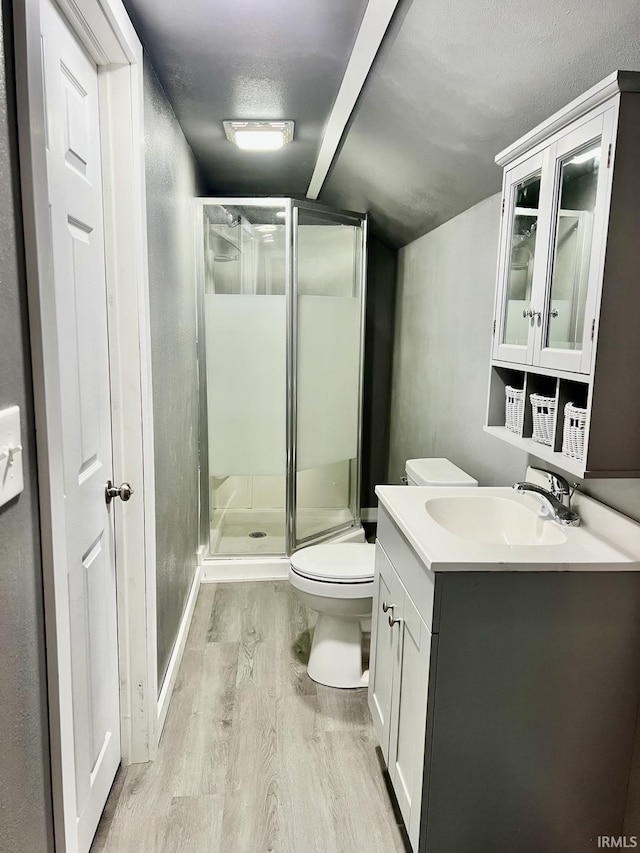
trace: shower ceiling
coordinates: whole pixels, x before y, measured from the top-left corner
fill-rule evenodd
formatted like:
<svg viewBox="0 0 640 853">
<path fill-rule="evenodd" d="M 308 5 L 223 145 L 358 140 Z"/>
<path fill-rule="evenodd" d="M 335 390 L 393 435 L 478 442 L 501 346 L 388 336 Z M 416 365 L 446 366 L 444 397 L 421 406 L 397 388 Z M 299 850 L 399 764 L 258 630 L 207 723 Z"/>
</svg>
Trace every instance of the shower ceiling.
<svg viewBox="0 0 640 853">
<path fill-rule="evenodd" d="M 495 153 L 615 69 L 640 70 L 640 2 L 625 0 L 603 5 L 602 0 L 511 0 L 402 0 L 355 108 L 350 125 L 319 197 L 327 205 L 372 212 L 374 232 L 401 246 L 500 189 L 501 172 L 493 162 Z M 366 7 L 366 0 L 242 0 L 215 4 L 208 0 L 124 0 L 201 167 L 212 194 L 263 194 L 305 196 L 322 137 Z M 292 119 L 296 122 L 296 140 L 277 153 L 244 154 L 225 140 L 221 120 L 230 118 Z"/>
</svg>

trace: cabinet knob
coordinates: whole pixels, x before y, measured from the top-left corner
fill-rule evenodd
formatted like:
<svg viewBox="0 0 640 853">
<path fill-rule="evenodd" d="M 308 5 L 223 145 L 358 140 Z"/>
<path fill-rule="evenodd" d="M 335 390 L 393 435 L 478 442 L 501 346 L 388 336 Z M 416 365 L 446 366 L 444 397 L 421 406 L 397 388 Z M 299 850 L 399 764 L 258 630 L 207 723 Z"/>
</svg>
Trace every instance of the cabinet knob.
<svg viewBox="0 0 640 853">
<path fill-rule="evenodd" d="M 391 604 L 389 604 L 385 601 L 383 601 L 382 605 L 382 609 L 385 614 L 389 611 L 393 612 L 395 605 Z"/>
<path fill-rule="evenodd" d="M 550 315 L 553 318 L 555 318 L 559 316 L 559 310 L 556 308 L 555 308 L 551 310 Z"/>
<path fill-rule="evenodd" d="M 531 308 L 527 309 L 523 309 L 523 310 L 522 314 L 524 319 L 533 317 L 533 313 L 534 313 Z"/>
<path fill-rule="evenodd" d="M 390 613 L 388 619 L 388 623 L 390 627 L 392 627 L 397 624 L 399 625 L 402 621 L 402 619 L 400 618 L 394 618 L 392 613 Z"/>
</svg>

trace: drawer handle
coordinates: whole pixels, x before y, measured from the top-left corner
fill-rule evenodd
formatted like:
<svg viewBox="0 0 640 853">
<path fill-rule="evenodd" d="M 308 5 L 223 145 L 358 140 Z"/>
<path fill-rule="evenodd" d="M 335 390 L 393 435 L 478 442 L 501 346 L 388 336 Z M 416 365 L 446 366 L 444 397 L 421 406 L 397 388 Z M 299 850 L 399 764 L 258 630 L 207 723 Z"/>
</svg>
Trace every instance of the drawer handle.
<svg viewBox="0 0 640 853">
<path fill-rule="evenodd" d="M 396 624 L 401 624 L 402 620 L 401 618 L 395 618 L 394 619 L 393 614 L 389 614 L 388 621 L 389 626 L 392 627 Z"/>
<path fill-rule="evenodd" d="M 388 604 L 385 600 L 382 604 L 382 609 L 385 614 L 389 611 L 393 612 L 396 605 L 392 604 Z"/>
</svg>

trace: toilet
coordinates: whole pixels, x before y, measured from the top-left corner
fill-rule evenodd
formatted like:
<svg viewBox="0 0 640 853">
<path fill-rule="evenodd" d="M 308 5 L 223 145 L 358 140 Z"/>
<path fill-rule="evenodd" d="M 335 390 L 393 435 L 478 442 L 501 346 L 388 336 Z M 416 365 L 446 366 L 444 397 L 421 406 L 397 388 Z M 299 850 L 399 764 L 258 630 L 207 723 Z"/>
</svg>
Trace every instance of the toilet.
<svg viewBox="0 0 640 853">
<path fill-rule="evenodd" d="M 362 634 L 370 632 L 374 579 L 375 546 L 371 544 L 349 543 L 311 545 L 296 552 L 290 558 L 289 580 L 306 606 L 318 613 L 308 665 L 308 675 L 315 681 L 326 686 L 342 688 L 354 688 L 368 686 L 368 670 L 362 667 Z M 441 458 L 409 459 L 406 464 L 406 480 L 409 485 L 435 487 L 474 487 L 478 482 L 447 459 Z"/>
</svg>

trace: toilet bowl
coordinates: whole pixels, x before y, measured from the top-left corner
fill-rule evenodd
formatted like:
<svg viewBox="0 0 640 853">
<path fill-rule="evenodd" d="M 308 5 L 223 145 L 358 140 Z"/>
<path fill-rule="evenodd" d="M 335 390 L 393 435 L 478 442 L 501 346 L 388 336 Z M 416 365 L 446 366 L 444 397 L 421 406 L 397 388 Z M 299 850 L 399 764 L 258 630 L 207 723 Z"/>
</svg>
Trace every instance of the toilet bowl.
<svg viewBox="0 0 640 853">
<path fill-rule="evenodd" d="M 374 580 L 375 545 L 370 544 L 348 543 L 309 546 L 294 553 L 290 559 L 289 580 L 306 606 L 318 612 L 308 665 L 308 674 L 314 681 L 330 687 L 347 688 L 365 687 L 368 683 L 368 670 L 362 666 L 362 634 L 370 631 Z M 477 486 L 478 482 L 445 458 L 408 460 L 406 467 L 407 481 L 410 485 L 436 486 Z"/>
<path fill-rule="evenodd" d="M 306 606 L 318 613 L 308 665 L 308 674 L 316 682 L 332 687 L 351 688 L 366 686 L 368 682 L 368 670 L 362 670 L 362 632 L 370 630 L 373 589 L 375 546 L 371 544 L 345 543 L 311 546 L 292 554 L 289 580 Z"/>
</svg>

